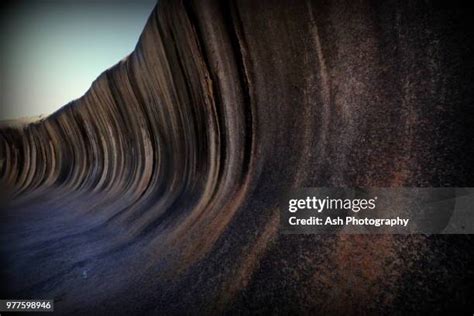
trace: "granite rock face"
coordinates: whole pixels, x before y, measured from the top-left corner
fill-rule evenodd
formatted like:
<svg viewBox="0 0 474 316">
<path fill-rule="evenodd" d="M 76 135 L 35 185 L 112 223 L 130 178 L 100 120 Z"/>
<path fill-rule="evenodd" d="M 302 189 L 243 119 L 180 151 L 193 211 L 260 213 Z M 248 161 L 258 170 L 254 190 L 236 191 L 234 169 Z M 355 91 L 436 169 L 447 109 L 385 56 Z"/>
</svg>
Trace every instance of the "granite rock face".
<svg viewBox="0 0 474 316">
<path fill-rule="evenodd" d="M 25 126 L 4 126 L 0 130 L 2 204 L 0 234 L 2 297 L 56 299 L 56 311 L 66 314 L 92 312 L 137 313 L 141 312 L 180 313 L 314 312 L 344 314 L 445 311 L 457 308 L 471 310 L 474 272 L 472 236 L 413 236 L 280 235 L 278 200 L 290 188 L 318 186 L 350 187 L 473 186 L 474 40 L 472 10 L 451 4 L 438 5 L 429 1 L 244 1 L 183 1 L 161 0 L 153 12 L 133 53 L 100 76 L 82 98 L 75 100 L 47 118 Z"/>
</svg>

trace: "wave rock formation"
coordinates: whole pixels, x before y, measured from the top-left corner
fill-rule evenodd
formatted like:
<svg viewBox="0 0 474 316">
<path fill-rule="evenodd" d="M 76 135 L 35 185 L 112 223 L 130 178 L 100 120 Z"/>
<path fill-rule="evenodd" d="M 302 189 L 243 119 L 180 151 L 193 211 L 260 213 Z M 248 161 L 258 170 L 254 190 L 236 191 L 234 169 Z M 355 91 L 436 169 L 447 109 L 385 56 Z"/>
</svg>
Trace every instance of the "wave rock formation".
<svg viewBox="0 0 474 316">
<path fill-rule="evenodd" d="M 97 78 L 87 94 L 38 122 L 20 126 L 3 126 L 0 130 L 2 201 L 0 239 L 2 297 L 55 299 L 57 311 L 65 314 L 93 312 L 137 313 L 142 312 L 180 313 L 315 312 L 346 314 L 429 311 L 437 301 L 438 312 L 472 304 L 468 294 L 473 292 L 472 236 L 441 236 L 283 235 L 279 233 L 278 199 L 289 189 L 314 186 L 321 187 L 473 186 L 474 42 L 472 12 L 465 8 L 420 1 L 213 1 L 183 1 L 161 0 L 152 13 L 133 53 Z"/>
</svg>

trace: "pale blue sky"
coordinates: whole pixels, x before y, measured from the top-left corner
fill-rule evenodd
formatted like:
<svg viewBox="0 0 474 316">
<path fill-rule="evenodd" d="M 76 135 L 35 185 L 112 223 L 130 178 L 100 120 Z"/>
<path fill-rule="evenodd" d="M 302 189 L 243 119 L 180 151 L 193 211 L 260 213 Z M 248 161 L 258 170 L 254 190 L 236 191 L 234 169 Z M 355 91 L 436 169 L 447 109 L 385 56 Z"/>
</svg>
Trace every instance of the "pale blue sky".
<svg viewBox="0 0 474 316">
<path fill-rule="evenodd" d="M 0 95 L 1 99 L 0 120 L 19 118 L 52 113 L 69 102 L 82 96 L 101 72 L 112 66 L 133 51 L 142 30 L 157 0 L 126 0 L 122 1 L 104 0 L 81 0 L 17 0 L 1 7 L 0 22 L 1 59 L 0 64 Z"/>
</svg>

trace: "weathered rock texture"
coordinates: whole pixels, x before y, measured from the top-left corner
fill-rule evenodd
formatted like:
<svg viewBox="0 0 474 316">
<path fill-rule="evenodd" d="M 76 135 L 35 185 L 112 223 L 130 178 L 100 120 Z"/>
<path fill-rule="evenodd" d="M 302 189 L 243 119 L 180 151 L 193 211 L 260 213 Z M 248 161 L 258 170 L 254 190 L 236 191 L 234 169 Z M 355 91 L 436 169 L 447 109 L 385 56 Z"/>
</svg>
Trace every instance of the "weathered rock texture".
<svg viewBox="0 0 474 316">
<path fill-rule="evenodd" d="M 3 298 L 55 298 L 57 311 L 64 313 L 139 312 L 181 313 L 310 312 L 345 314 L 441 311 L 472 306 L 473 280 L 473 240 L 471 236 L 409 236 L 279 235 L 278 198 L 288 189 L 307 186 L 473 186 L 473 161 L 474 41 L 471 10 L 449 3 L 442 7 L 429 1 L 180 1 L 162 0 L 154 10 L 133 53 L 98 78 L 86 94 L 45 119 L 25 127 L 4 127 L 0 130 L 2 199 L 0 242 Z"/>
</svg>

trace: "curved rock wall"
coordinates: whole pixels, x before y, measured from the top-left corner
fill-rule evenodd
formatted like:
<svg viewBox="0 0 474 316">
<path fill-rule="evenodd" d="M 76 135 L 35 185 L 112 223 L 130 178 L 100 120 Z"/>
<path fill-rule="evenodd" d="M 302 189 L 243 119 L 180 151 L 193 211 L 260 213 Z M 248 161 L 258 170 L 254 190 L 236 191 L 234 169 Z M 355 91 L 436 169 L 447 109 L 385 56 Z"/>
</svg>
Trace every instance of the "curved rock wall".
<svg viewBox="0 0 474 316">
<path fill-rule="evenodd" d="M 278 198 L 289 189 L 310 186 L 385 187 L 408 186 L 473 186 L 473 40 L 471 12 L 467 8 L 443 6 L 424 1 L 401 3 L 393 1 L 160 1 L 153 12 L 133 53 L 98 77 L 84 96 L 46 118 L 23 127 L 3 127 L 0 131 L 2 163 L 0 173 L 3 190 L 1 241 L 3 291 L 10 297 L 55 298 L 58 312 L 79 313 L 90 311 L 141 312 L 288 312 L 365 313 L 432 310 L 432 301 L 442 301 L 440 311 L 470 304 L 468 294 L 473 291 L 472 236 L 411 236 L 279 235 Z"/>
</svg>

